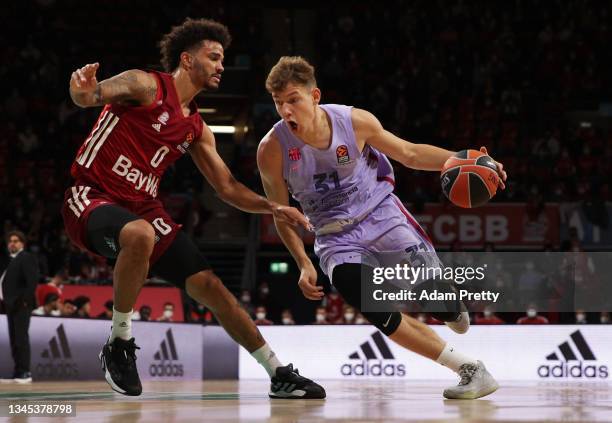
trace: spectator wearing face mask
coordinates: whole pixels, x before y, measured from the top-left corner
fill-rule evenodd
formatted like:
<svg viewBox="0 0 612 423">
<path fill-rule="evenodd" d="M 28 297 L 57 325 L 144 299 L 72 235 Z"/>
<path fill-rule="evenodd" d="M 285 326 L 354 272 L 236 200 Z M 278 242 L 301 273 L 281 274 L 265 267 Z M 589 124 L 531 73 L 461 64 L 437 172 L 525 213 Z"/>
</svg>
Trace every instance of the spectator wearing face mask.
<svg viewBox="0 0 612 423">
<path fill-rule="evenodd" d="M 327 315 L 325 307 L 317 307 L 315 315 L 315 322 L 312 324 L 321 325 L 326 325 L 331 323 L 327 320 Z"/>
<path fill-rule="evenodd" d="M 135 311 L 132 317 L 132 320 L 149 321 L 151 320 L 151 315 L 152 311 L 151 307 L 147 305 L 142 305 L 139 310 Z"/>
<path fill-rule="evenodd" d="M 170 302 L 168 302 L 164 304 L 164 309 L 162 314 L 157 320 L 157 321 L 162 322 L 171 322 L 173 321 L 174 309 L 174 304 Z"/>
<path fill-rule="evenodd" d="M 267 314 L 267 309 L 263 306 L 258 306 L 256 309 L 255 315 L 256 319 L 255 318 L 254 323 L 257 325 L 273 325 L 273 322 L 269 320 L 266 318 Z"/>
<path fill-rule="evenodd" d="M 503 320 L 497 316 L 491 307 L 486 307 L 483 311 L 482 315 L 477 315 L 474 320 L 475 324 L 489 325 L 502 324 L 506 324 Z"/>
<path fill-rule="evenodd" d="M 46 295 L 43 305 L 39 307 L 32 311 L 32 315 L 39 316 L 44 316 L 51 317 L 49 316 L 57 317 L 61 315 L 59 302 L 60 302 L 58 295 L 54 293 L 50 293 Z"/>
<path fill-rule="evenodd" d="M 587 318 L 586 313 L 581 309 L 577 309 L 575 313 L 575 324 L 587 324 Z"/>
<path fill-rule="evenodd" d="M 355 319 L 355 324 L 360 325 L 361 325 L 370 324 L 360 312 L 357 312 L 357 315 Z"/>
<path fill-rule="evenodd" d="M 337 320 L 337 324 L 355 324 L 356 313 L 354 308 L 352 306 L 346 305 L 345 306 L 343 312 L 342 317 L 338 322 Z"/>
<path fill-rule="evenodd" d="M 419 321 L 428 325 L 439 325 L 443 323 L 434 318 L 426 313 L 417 313 L 416 317 L 415 318 Z"/>
<path fill-rule="evenodd" d="M 610 324 L 610 313 L 606 311 L 602 311 L 600 314 L 599 319 L 599 323 L 602 324 Z"/>
<path fill-rule="evenodd" d="M 327 314 L 327 318 L 331 321 L 339 321 L 343 318 L 344 302 L 342 298 L 334 289 L 325 297 L 325 306 Z"/>
<path fill-rule="evenodd" d="M 252 303 L 252 301 L 251 294 L 249 290 L 244 290 L 241 292 L 240 299 L 240 303 L 242 307 L 246 310 L 250 317 L 254 315 L 254 307 Z"/>
<path fill-rule="evenodd" d="M 91 308 L 90 298 L 86 296 L 79 296 L 73 300 L 76 310 L 73 317 L 82 318 L 90 318 L 90 314 Z"/>
<path fill-rule="evenodd" d="M 295 325 L 295 322 L 291 312 L 289 309 L 286 309 L 282 311 L 281 319 L 283 325 Z"/>
<path fill-rule="evenodd" d="M 549 322 L 547 318 L 538 314 L 537 310 L 534 305 L 530 305 L 526 312 L 526 316 L 521 317 L 517 320 L 517 324 L 548 324 Z"/>
</svg>

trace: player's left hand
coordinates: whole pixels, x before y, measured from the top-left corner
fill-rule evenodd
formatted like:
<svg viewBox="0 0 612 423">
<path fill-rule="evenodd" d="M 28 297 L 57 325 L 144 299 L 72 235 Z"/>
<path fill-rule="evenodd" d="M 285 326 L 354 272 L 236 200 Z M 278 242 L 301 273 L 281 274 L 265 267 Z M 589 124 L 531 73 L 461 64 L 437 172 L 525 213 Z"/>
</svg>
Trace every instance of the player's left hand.
<svg viewBox="0 0 612 423">
<path fill-rule="evenodd" d="M 301 226 L 308 231 L 314 231 L 314 227 L 310 223 L 307 217 L 302 214 L 299 210 L 294 207 L 284 206 L 281 205 L 274 208 L 273 215 L 276 220 L 288 223 L 294 226 Z"/>
<path fill-rule="evenodd" d="M 499 185 L 501 189 L 505 189 L 505 182 L 507 179 L 507 174 L 502 163 L 498 162 L 494 160 L 497 167 L 497 171 L 500 179 Z M 487 150 L 484 146 L 480 148 L 480 152 L 485 153 L 483 154 L 489 155 Z"/>
</svg>

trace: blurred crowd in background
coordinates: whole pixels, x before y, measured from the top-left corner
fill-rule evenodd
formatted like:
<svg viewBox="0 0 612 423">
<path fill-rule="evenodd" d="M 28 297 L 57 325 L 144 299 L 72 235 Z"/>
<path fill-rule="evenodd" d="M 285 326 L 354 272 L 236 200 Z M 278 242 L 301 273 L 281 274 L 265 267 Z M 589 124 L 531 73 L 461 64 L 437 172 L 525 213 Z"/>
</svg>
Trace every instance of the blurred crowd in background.
<svg viewBox="0 0 612 423">
<path fill-rule="evenodd" d="M 588 210 L 588 216 L 595 224 L 609 225 L 605 203 L 612 200 L 609 176 L 612 172 L 612 131 L 601 121 L 584 117 L 612 114 L 611 12 L 603 3 L 583 0 L 441 1 L 387 1 L 383 7 L 364 2 L 340 2 L 311 9 L 312 22 L 309 59 L 315 64 L 324 102 L 349 104 L 372 111 L 388 129 L 403 138 L 458 150 L 486 146 L 493 157 L 504 163 L 509 175 L 508 187 L 494 201 L 526 202 L 528 213 L 541 213 L 545 202 L 575 203 Z M 186 16 L 214 18 L 228 25 L 235 41 L 226 54 L 226 66 L 249 66 L 249 83 L 245 85 L 253 109 L 247 139 L 234 146 L 235 153 L 229 165 L 240 180 L 261 193 L 255 162 L 257 142 L 278 119 L 264 88 L 265 74 L 278 57 L 272 57 L 273 40 L 267 27 L 272 9 L 197 0 L 181 6 L 162 2 L 152 14 L 146 1 L 107 1 L 89 9 L 73 1 L 40 0 L 5 6 L 4 30 L 0 36 L 0 53 L 7 59 L 0 64 L 0 79 L 8 82 L 0 108 L 0 232 L 19 229 L 27 233 L 29 250 L 37 255 L 44 281 L 55 283 L 109 283 L 113 270 L 104 260 L 79 251 L 67 240 L 59 212 L 63 195 L 70 182 L 69 167 L 76 151 L 88 133 L 99 111 L 78 109 L 68 97 L 68 80 L 73 69 L 86 63 L 100 62 L 100 79 L 130 68 L 152 68 L 158 64 L 157 44 L 162 34 Z M 193 237 L 201 239 L 208 207 L 200 194 L 205 183 L 188 159 L 182 159 L 164 176 L 160 198 L 167 202 L 177 222 L 184 223 Z M 418 211 L 425 202 L 443 202 L 437 174 L 396 167 L 397 195 Z M 255 291 L 235 292 L 260 324 L 270 323 L 268 310 L 273 307 L 276 324 L 293 322 L 292 311 L 279 304 L 270 304 L 260 297 L 266 283 L 258 283 Z M 311 319 L 313 323 L 360 323 L 362 317 L 331 292 Z M 86 316 L 87 298 L 62 299 L 60 292 L 39 299 L 38 313 Z M 186 320 L 215 322 L 204 308 L 193 305 L 186 307 Z M 296 25 L 291 19 L 298 11 L 291 9 L 279 26 Z M 284 54 L 302 54 L 295 39 Z M 587 316 L 591 322 L 608 320 L 607 314 Z M 521 316 L 505 316 L 503 323 L 520 322 Z M 557 251 L 562 245 L 541 246 Z"/>
</svg>

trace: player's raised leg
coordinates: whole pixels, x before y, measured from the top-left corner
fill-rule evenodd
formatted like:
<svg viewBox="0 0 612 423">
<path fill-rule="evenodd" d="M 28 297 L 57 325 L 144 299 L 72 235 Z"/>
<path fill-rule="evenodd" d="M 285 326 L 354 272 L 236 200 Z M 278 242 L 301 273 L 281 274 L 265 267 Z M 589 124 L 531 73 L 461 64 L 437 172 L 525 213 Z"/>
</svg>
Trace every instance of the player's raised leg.
<svg viewBox="0 0 612 423">
<path fill-rule="evenodd" d="M 347 302 L 361 311 L 363 316 L 392 340 L 403 347 L 446 366 L 458 374 L 461 379 L 457 386 L 445 390 L 443 394 L 446 398 L 455 399 L 475 399 L 489 394 L 497 390 L 498 384 L 486 369 L 481 361 L 472 358 L 461 353 L 444 341 L 428 326 L 409 316 L 398 312 L 369 312 L 361 310 L 361 294 L 359 284 L 365 272 L 362 265 L 350 263 L 336 266 L 333 271 L 333 281 L 334 285 Z"/>
</svg>

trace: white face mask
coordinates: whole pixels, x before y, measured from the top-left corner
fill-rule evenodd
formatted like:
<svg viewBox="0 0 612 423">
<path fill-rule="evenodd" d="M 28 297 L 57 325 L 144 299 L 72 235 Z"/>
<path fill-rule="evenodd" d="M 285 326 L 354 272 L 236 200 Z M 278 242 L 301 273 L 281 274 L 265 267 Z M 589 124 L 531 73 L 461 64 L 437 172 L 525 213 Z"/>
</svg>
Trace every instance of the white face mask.
<svg viewBox="0 0 612 423">
<path fill-rule="evenodd" d="M 586 320 L 586 318 L 585 314 L 581 313 L 577 313 L 579 314 L 576 314 L 576 321 L 581 322 Z"/>
<path fill-rule="evenodd" d="M 488 318 L 491 317 L 493 313 L 491 313 L 493 312 L 489 310 L 485 310 L 483 314 L 485 315 L 483 316 Z"/>
<path fill-rule="evenodd" d="M 325 315 L 323 314 L 317 314 L 316 316 L 316 320 L 317 322 L 321 322 L 325 321 Z"/>
<path fill-rule="evenodd" d="M 358 317 L 355 322 L 357 324 L 365 324 L 366 322 L 366 320 L 362 317 Z"/>
<path fill-rule="evenodd" d="M 164 317 L 169 318 L 171 318 L 173 315 L 173 310 L 166 309 L 163 313 Z"/>
<path fill-rule="evenodd" d="M 345 320 L 350 321 L 356 316 L 352 313 L 345 313 L 344 316 Z"/>
<path fill-rule="evenodd" d="M 251 299 L 250 296 L 251 295 L 244 295 L 241 297 L 241 301 L 244 303 L 249 303 Z"/>
<path fill-rule="evenodd" d="M 537 313 L 538 312 L 534 309 L 531 309 L 527 310 L 527 316 L 531 318 L 536 317 Z"/>
<path fill-rule="evenodd" d="M 609 316 L 600 316 L 600 323 L 605 324 L 609 323 L 610 319 L 609 320 Z"/>
<path fill-rule="evenodd" d="M 259 320 L 264 320 L 266 317 L 266 313 L 264 312 L 260 312 L 256 313 L 256 318 Z"/>
<path fill-rule="evenodd" d="M 288 317 L 284 317 L 282 318 L 282 322 L 284 325 L 288 325 L 292 323 L 292 320 Z"/>
</svg>

